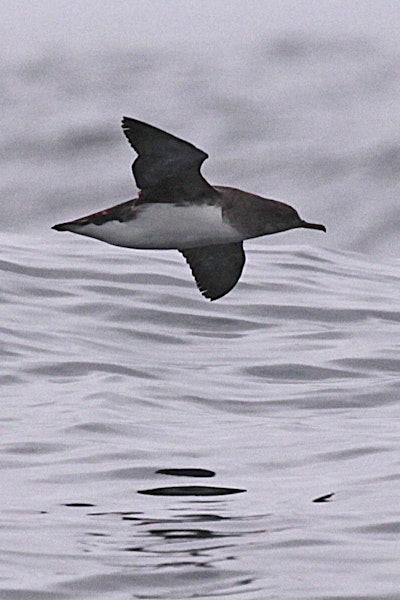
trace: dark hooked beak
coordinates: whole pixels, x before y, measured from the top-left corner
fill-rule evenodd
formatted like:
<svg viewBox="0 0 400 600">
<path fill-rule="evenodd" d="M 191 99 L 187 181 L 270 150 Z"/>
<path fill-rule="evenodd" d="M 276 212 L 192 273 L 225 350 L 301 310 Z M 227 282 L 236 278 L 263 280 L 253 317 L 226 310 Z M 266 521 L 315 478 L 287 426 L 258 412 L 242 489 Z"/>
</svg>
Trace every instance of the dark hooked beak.
<svg viewBox="0 0 400 600">
<path fill-rule="evenodd" d="M 305 221 L 301 221 L 299 227 L 313 229 L 320 230 L 326 232 L 326 229 L 324 225 L 320 224 L 313 223 L 309 223 Z"/>
</svg>

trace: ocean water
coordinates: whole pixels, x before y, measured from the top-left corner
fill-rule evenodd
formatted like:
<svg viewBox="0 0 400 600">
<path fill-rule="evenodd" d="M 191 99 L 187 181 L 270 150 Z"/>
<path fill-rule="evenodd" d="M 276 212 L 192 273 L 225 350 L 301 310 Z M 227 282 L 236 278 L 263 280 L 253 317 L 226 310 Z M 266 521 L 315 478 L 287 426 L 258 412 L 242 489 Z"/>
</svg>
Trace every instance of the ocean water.
<svg viewBox="0 0 400 600">
<path fill-rule="evenodd" d="M 400 79 L 397 55 L 369 39 L 278 38 L 250 46 L 231 60 L 174 50 L 147 52 L 97 49 L 91 53 L 45 50 L 29 59 L 3 60 L 0 67 L 0 154 L 1 390 L 0 597 L 5 600 L 240 598 L 244 600 L 396 600 L 399 596 L 399 480 L 400 264 L 398 259 Z M 305 219 L 325 223 L 328 232 L 291 232 L 246 243 L 247 264 L 238 286 L 222 300 L 210 304 L 197 291 L 182 257 L 177 252 L 132 251 L 53 231 L 51 225 L 135 197 L 129 166 L 134 157 L 119 128 L 122 114 L 145 119 L 195 143 L 211 155 L 203 170 L 212 183 L 233 185 L 292 203 Z"/>
</svg>

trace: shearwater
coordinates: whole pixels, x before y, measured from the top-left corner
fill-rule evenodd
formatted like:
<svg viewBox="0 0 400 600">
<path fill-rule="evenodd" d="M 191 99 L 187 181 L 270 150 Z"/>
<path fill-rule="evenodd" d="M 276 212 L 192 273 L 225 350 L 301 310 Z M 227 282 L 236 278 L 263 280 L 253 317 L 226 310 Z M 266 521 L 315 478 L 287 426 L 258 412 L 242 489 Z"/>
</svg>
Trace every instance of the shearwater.
<svg viewBox="0 0 400 600">
<path fill-rule="evenodd" d="M 305 228 L 326 231 L 324 225 L 303 221 L 293 207 L 282 202 L 265 198 L 234 188 L 210 185 L 200 173 L 201 165 L 208 155 L 190 143 L 148 124 L 125 116 L 122 121 L 122 128 L 129 142 L 138 155 L 132 166 L 133 176 L 140 191 L 137 198 L 87 216 L 53 226 L 58 231 L 67 231 L 95 238 L 113 245 L 139 249 L 177 249 L 185 258 L 190 267 L 200 292 L 208 299 L 215 300 L 227 294 L 237 283 L 241 275 L 245 261 L 243 246 L 244 240 L 298 228 Z"/>
</svg>

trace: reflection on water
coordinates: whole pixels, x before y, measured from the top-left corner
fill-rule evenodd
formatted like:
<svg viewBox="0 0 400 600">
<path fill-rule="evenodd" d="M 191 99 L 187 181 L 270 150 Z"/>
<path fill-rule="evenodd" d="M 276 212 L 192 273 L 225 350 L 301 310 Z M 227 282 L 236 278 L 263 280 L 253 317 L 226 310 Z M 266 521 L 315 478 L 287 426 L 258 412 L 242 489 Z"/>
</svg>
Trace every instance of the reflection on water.
<svg viewBox="0 0 400 600">
<path fill-rule="evenodd" d="M 204 506 L 199 514 L 197 504 L 187 506 L 183 509 L 168 511 L 170 515 L 163 518 L 150 518 L 138 513 L 87 513 L 88 522 L 95 520 L 99 529 L 104 522 L 121 520 L 133 530 L 125 529 L 125 546 L 117 549 L 129 554 L 128 562 L 122 558 L 118 559 L 119 566 L 129 566 L 131 574 L 120 587 L 134 593 L 139 597 L 146 597 L 139 592 L 136 577 L 148 579 L 156 584 L 148 597 L 157 598 L 167 598 L 176 592 L 181 597 L 196 597 L 198 593 L 223 593 L 228 585 L 227 593 L 237 593 L 243 585 L 250 591 L 255 589 L 255 581 L 251 573 L 237 572 L 235 567 L 237 542 L 239 538 L 246 535 L 256 539 L 265 532 L 261 530 L 255 531 L 245 531 L 241 521 L 223 516 L 217 513 L 218 508 L 214 500 L 211 506 Z M 110 547 L 116 542 L 100 531 L 91 531 L 86 534 L 85 551 L 100 553 L 105 550 L 109 553 Z M 78 591 L 86 589 L 95 582 L 87 580 L 78 582 L 71 582 L 61 587 Z M 168 584 L 167 589 L 158 589 L 157 580 Z M 202 569 L 207 569 L 207 575 L 202 576 Z"/>
</svg>

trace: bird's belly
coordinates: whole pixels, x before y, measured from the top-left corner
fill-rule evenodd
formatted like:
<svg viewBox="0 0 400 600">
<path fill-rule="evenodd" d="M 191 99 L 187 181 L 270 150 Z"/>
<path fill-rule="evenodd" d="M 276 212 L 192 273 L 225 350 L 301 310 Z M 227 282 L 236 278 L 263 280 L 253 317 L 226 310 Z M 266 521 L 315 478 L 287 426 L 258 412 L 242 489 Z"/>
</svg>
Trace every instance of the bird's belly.
<svg viewBox="0 0 400 600">
<path fill-rule="evenodd" d="M 148 249 L 174 249 L 237 242 L 243 239 L 239 232 L 228 223 L 223 221 L 221 207 L 209 205 L 185 205 L 163 204 L 159 203 L 142 206 L 136 211 L 132 219 L 126 221 L 110 220 L 98 225 L 91 223 L 70 229 L 76 233 L 95 238 L 114 245 L 133 248 Z"/>
</svg>

